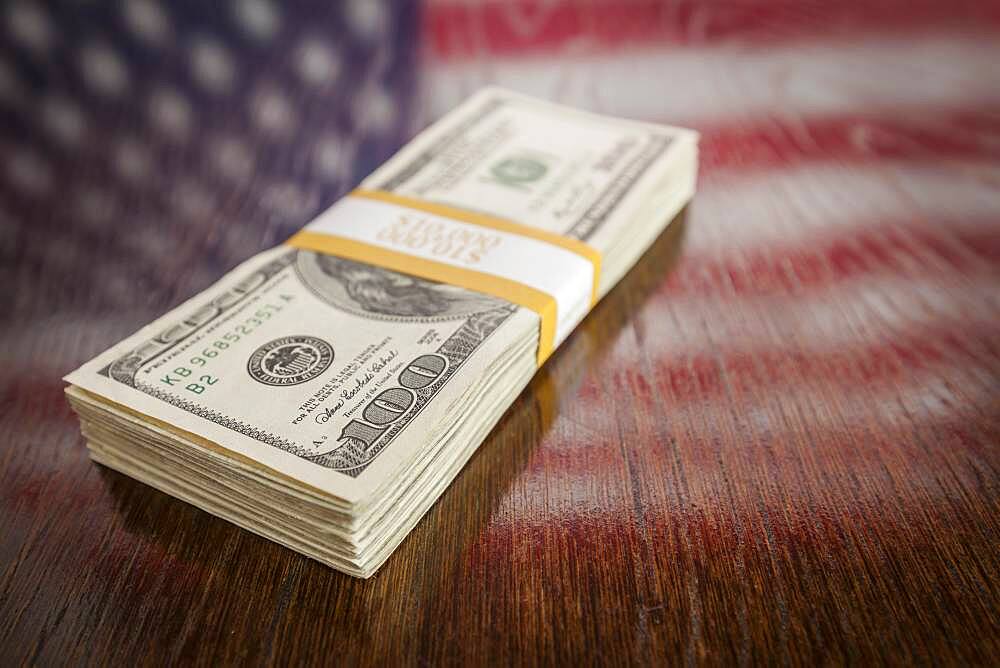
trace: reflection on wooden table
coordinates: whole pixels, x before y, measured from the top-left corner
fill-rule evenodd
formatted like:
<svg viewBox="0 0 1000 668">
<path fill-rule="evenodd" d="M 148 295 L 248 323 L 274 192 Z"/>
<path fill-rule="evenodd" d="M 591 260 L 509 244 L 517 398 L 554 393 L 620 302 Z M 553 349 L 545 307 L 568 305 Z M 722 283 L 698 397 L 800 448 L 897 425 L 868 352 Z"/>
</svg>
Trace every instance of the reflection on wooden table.
<svg viewBox="0 0 1000 668">
<path fill-rule="evenodd" d="M 82 5 L 64 16 L 13 2 L 4 29 L 22 31 L 0 46 L 0 149 L 6 165 L 0 179 L 4 296 L 0 398 L 0 649 L 14 663 L 502 663 L 988 662 L 1000 652 L 1000 485 L 1000 216 L 998 8 L 995 2 L 864 2 L 518 2 L 342 3 L 318 15 L 293 4 L 255 0 L 207 14 L 195 3 L 122 3 L 128 10 Z M 282 239 L 356 182 L 425 120 L 491 80 L 605 112 L 697 127 L 703 133 L 701 185 L 692 205 L 544 367 L 440 501 L 373 580 L 355 581 L 88 461 L 59 376 L 211 282 L 239 260 Z M 235 73 L 231 91 L 210 91 L 191 61 L 208 40 Z M 74 63 L 108 63 L 108 52 L 128 76 L 108 79 Z"/>
</svg>

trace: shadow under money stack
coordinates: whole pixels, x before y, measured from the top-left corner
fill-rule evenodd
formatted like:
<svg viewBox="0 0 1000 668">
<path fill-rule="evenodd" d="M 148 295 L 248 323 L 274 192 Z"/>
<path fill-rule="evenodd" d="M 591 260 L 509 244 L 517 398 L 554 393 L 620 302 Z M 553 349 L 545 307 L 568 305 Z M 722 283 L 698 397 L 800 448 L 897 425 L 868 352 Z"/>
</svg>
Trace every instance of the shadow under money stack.
<svg viewBox="0 0 1000 668">
<path fill-rule="evenodd" d="M 631 266 L 693 195 L 697 168 L 697 134 L 687 130 L 597 116 L 496 89 L 485 89 L 422 133 L 348 195 L 285 245 L 254 256 L 208 289 L 67 376 L 68 392 L 94 460 L 351 575 L 367 577 L 375 572 L 451 482 L 547 356 Z"/>
</svg>

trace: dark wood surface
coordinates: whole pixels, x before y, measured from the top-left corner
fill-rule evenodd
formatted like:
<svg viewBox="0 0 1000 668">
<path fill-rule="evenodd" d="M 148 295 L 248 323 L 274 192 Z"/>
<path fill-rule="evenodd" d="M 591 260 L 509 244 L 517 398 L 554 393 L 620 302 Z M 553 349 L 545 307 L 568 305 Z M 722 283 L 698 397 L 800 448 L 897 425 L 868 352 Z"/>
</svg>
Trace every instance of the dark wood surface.
<svg viewBox="0 0 1000 668">
<path fill-rule="evenodd" d="M 266 246 L 283 226 L 230 246 L 220 243 L 256 206 L 238 198 L 217 205 L 201 227 L 167 226 L 174 254 L 153 278 L 134 259 L 115 260 L 126 280 L 120 295 L 86 273 L 54 274 L 67 250 L 35 241 L 34 233 L 95 235 L 92 219 L 40 217 L 41 204 L 18 199 L 4 214 L 18 231 L 4 237 L 13 317 L 3 323 L 4 373 L 0 397 L 0 664 L 279 664 L 283 665 L 734 664 L 996 664 L 1000 655 L 1000 183 L 996 149 L 1000 124 L 988 43 L 979 32 L 953 38 L 951 50 L 934 51 L 926 34 L 966 5 L 867 8 L 867 2 L 814 5 L 808 14 L 790 5 L 727 15 L 721 26 L 759 45 L 761 24 L 767 37 L 826 40 L 826 27 L 865 25 L 886 32 L 864 48 L 906 35 L 917 59 L 936 68 L 910 107 L 875 108 L 913 73 L 906 64 L 829 59 L 826 84 L 812 107 L 785 88 L 787 108 L 727 119 L 675 118 L 703 129 L 702 184 L 696 200 L 543 368 L 448 490 L 375 577 L 352 579 L 89 461 L 58 377 L 222 273 L 190 274 L 205 255 L 230 267 L 253 244 Z M 451 30 L 468 28 L 465 9 L 424 17 L 435 51 L 427 67 L 447 72 Z M 650 29 L 640 14 L 635 32 L 662 30 L 669 49 L 683 48 L 695 24 L 713 49 L 711 22 L 682 11 Z M 597 30 L 610 53 L 636 34 L 578 24 L 563 10 L 569 31 Z M 500 23 L 489 43 L 501 57 L 529 37 Z M 995 30 L 995 6 L 967 14 L 965 29 Z M 565 30 L 551 29 L 524 49 L 562 49 Z M 785 75 L 811 67 L 808 54 Z M 857 111 L 835 111 L 849 97 Z"/>
</svg>

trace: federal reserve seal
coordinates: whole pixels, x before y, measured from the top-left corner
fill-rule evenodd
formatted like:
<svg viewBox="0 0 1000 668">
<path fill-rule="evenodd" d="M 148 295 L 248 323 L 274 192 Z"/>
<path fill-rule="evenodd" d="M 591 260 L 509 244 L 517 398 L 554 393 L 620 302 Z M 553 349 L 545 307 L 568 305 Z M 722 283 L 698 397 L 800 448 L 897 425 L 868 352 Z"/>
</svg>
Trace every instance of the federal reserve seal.
<svg viewBox="0 0 1000 668">
<path fill-rule="evenodd" d="M 331 345 L 321 339 L 310 336 L 287 336 L 270 341 L 255 350 L 249 359 L 247 369 L 251 377 L 264 384 L 274 386 L 289 386 L 306 382 L 322 374 L 330 365 L 334 358 L 334 351 Z"/>
</svg>

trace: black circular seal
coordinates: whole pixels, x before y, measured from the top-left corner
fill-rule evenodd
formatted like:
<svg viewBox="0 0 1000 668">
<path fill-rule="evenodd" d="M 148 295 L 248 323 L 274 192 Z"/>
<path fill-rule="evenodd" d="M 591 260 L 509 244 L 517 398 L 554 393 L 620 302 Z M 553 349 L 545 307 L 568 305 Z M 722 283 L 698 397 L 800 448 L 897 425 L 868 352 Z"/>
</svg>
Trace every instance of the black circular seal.
<svg viewBox="0 0 1000 668">
<path fill-rule="evenodd" d="M 274 386 L 289 386 L 306 382 L 322 374 L 330 365 L 334 358 L 334 351 L 331 345 L 317 337 L 303 336 L 287 336 L 270 341 L 255 350 L 249 359 L 247 369 L 251 377 L 264 384 Z"/>
</svg>

